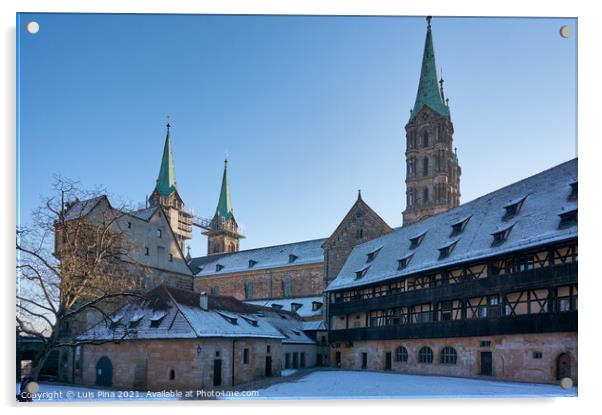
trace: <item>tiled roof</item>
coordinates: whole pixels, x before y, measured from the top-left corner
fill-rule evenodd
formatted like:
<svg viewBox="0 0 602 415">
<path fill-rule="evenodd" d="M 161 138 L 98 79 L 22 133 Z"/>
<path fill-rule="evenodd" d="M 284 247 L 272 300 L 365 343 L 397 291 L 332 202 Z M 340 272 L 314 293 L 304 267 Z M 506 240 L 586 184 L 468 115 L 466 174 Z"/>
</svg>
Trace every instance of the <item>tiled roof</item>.
<svg viewBox="0 0 602 415">
<path fill-rule="evenodd" d="M 131 215 L 143 220 L 148 221 L 152 216 L 159 208 L 158 206 L 153 206 L 155 207 L 150 207 L 137 210 L 130 212 Z"/>
<path fill-rule="evenodd" d="M 488 194 L 458 207 L 407 226 L 396 229 L 391 233 L 355 247 L 335 280 L 327 287 L 327 291 L 360 286 L 461 262 L 479 259 L 577 237 L 577 225 L 559 228 L 559 214 L 576 209 L 578 203 L 570 198 L 571 184 L 577 180 L 577 158 L 569 161 Z M 507 213 L 504 207 L 526 196 L 519 210 L 513 217 L 503 219 Z M 382 245 L 382 248 L 362 277 L 358 278 L 356 272 L 367 265 L 367 255 Z M 505 241 L 494 245 L 492 234 L 507 228 L 509 224 L 513 225 Z M 462 232 L 452 236 L 452 225 L 470 216 Z M 410 249 L 410 239 L 425 233 L 418 247 Z M 440 248 L 449 247 L 454 240 L 458 242 L 445 258 L 441 257 Z M 413 254 L 406 268 L 399 269 L 399 260 Z"/>
<path fill-rule="evenodd" d="M 300 321 L 294 313 L 273 310 L 258 306 L 243 303 L 231 297 L 208 295 L 208 310 L 201 309 L 199 294 L 189 291 L 161 285 L 144 294 L 144 299 L 138 299 L 129 303 L 111 315 L 111 321 L 122 323 L 110 328 L 102 321 L 89 329 L 80 336 L 80 340 L 133 339 L 159 339 L 217 337 L 248 337 L 282 339 L 286 338 L 279 329 L 270 323 L 270 319 L 276 319 Z M 151 325 L 152 319 L 159 322 L 157 328 Z M 128 328 L 132 321 L 139 322 L 132 328 Z"/>
<path fill-rule="evenodd" d="M 190 267 L 197 276 L 219 275 L 235 272 L 241 272 L 258 269 L 272 268 L 319 263 L 324 261 L 322 245 L 326 239 L 318 239 L 307 241 L 247 250 L 224 254 L 212 255 L 201 257 L 193 258 L 190 263 Z M 249 267 L 250 261 L 254 262 L 253 266 Z M 221 270 L 217 270 L 217 265 L 221 265 Z"/>
</svg>

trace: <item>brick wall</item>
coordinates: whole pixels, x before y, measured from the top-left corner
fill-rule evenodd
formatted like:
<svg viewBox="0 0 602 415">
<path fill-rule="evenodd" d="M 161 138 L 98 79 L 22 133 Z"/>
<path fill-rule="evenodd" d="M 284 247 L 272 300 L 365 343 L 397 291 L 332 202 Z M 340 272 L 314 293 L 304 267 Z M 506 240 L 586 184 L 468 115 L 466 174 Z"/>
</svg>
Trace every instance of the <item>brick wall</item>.
<svg viewBox="0 0 602 415">
<path fill-rule="evenodd" d="M 331 364 L 335 366 L 337 350 L 341 356 L 341 368 L 358 370 L 362 369 L 362 353 L 367 353 L 367 370 L 385 371 L 386 352 L 392 353 L 392 371 L 415 374 L 486 378 L 543 383 L 556 383 L 556 360 L 561 353 L 566 353 L 570 356 L 571 378 L 577 384 L 577 332 L 565 332 L 560 333 L 472 337 L 439 339 L 390 340 L 380 341 L 355 341 L 351 345 L 343 342 L 333 344 L 331 351 Z M 458 355 L 456 364 L 440 364 L 440 350 L 446 346 L 452 346 Z M 493 376 L 481 376 L 481 352 L 492 352 Z M 419 363 L 419 350 L 424 346 L 430 347 L 433 352 L 433 363 Z M 396 362 L 396 350 L 397 346 L 404 346 L 409 354 L 407 362 Z M 481 341 L 490 341 L 490 346 L 482 347 Z M 541 352 L 541 358 L 534 358 L 534 352 Z"/>
<path fill-rule="evenodd" d="M 82 383 L 86 385 L 96 385 L 96 365 L 101 357 L 106 356 L 111 360 L 113 371 L 112 380 L 114 388 L 131 389 L 166 390 L 171 389 L 185 390 L 213 389 L 214 360 L 221 360 L 221 370 L 222 384 L 216 388 L 232 386 L 232 368 L 234 364 L 234 384 L 244 383 L 265 376 L 266 356 L 272 356 L 272 374 L 277 377 L 281 372 L 282 346 L 280 340 L 260 339 L 170 339 L 166 340 L 139 340 L 125 341 L 119 344 L 85 345 L 82 352 Z M 249 349 L 249 361 L 245 365 L 243 358 L 244 348 Z M 173 369 L 175 376 L 170 380 L 170 373 Z"/>
<path fill-rule="evenodd" d="M 323 263 L 304 265 L 267 269 L 250 270 L 249 272 L 228 273 L 212 276 L 195 277 L 194 291 L 212 293 L 212 287 L 218 287 L 219 295 L 230 295 L 240 300 L 253 299 L 284 298 L 283 285 L 283 280 L 288 278 L 292 279 L 292 289 L 289 297 L 297 297 L 317 295 L 323 295 Z M 245 298 L 245 285 L 248 281 L 253 283 L 253 298 Z"/>
</svg>

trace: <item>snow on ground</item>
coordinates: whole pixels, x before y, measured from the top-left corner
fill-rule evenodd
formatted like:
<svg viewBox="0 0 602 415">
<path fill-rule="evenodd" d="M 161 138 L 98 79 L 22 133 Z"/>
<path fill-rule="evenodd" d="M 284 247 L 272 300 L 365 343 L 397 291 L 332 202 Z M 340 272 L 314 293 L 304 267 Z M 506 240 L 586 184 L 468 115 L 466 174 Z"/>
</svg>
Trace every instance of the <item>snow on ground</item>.
<svg viewBox="0 0 602 415">
<path fill-rule="evenodd" d="M 326 399 L 383 398 L 416 398 L 485 397 L 554 397 L 577 396 L 577 387 L 566 390 L 556 385 L 522 383 L 437 376 L 426 376 L 376 372 L 344 371 L 315 371 L 295 381 L 276 384 L 259 391 L 259 395 L 256 399 Z"/>
<path fill-rule="evenodd" d="M 295 369 L 284 369 L 282 370 L 281 371 L 281 375 L 282 377 L 286 377 L 291 375 L 297 372 L 297 370 Z"/>
<path fill-rule="evenodd" d="M 34 396 L 34 401 L 53 402 L 94 401 L 121 401 L 125 400 L 132 401 L 163 400 L 168 400 L 181 399 L 177 396 L 173 396 L 168 393 L 137 391 L 121 391 L 108 389 L 92 388 L 88 388 L 79 386 L 55 384 L 51 383 L 39 383 L 39 390 Z M 19 394 L 20 385 L 16 383 L 16 393 Z"/>
</svg>

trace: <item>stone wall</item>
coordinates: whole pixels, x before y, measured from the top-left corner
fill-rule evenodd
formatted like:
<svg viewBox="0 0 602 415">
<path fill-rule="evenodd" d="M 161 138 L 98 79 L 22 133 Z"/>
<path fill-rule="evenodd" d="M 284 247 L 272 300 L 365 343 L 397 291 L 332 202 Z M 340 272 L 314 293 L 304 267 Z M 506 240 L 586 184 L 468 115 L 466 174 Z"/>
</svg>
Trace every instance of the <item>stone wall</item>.
<svg viewBox="0 0 602 415">
<path fill-rule="evenodd" d="M 233 378 L 235 386 L 265 376 L 266 355 L 272 357 L 272 376 L 278 376 L 281 370 L 282 348 L 280 340 L 262 339 L 169 339 L 167 340 L 139 340 L 125 341 L 119 344 L 111 343 L 84 346 L 81 359 L 82 373 L 81 383 L 85 385 L 96 385 L 96 365 L 101 357 L 106 356 L 111 360 L 113 373 L 112 378 L 113 387 L 120 389 L 169 390 L 169 389 L 190 390 L 219 388 L 231 386 Z M 222 383 L 218 386 L 213 386 L 214 360 L 221 360 L 221 371 Z M 243 361 L 244 349 L 248 349 L 248 364 Z M 170 379 L 170 373 L 173 369 L 175 378 Z"/>
<path fill-rule="evenodd" d="M 365 370 L 385 371 L 386 353 L 390 352 L 392 356 L 392 371 L 413 374 L 471 377 L 542 383 L 557 383 L 557 357 L 564 352 L 570 357 L 571 377 L 577 384 L 577 332 L 564 332 L 560 333 L 493 336 L 455 338 L 371 341 L 357 341 L 350 343 L 335 343 L 331 349 L 331 364 L 336 367 L 336 353 L 340 352 L 341 362 L 340 367 L 346 369 L 362 370 L 362 353 L 367 353 L 367 365 Z M 493 376 L 481 376 L 481 352 L 492 352 Z M 456 364 L 444 364 L 440 362 L 440 351 L 447 346 L 453 347 L 457 354 Z M 425 345 L 433 350 L 433 363 L 419 363 L 419 350 Z M 396 361 L 396 350 L 397 346 L 404 346 L 409 354 L 407 362 Z M 534 352 L 541 353 L 541 358 L 536 358 Z M 483 341 L 490 342 L 489 346 L 484 346 Z"/>
<path fill-rule="evenodd" d="M 289 277 L 292 282 L 291 293 L 288 297 L 314 296 L 323 294 L 323 263 L 267 269 L 250 270 L 246 272 L 229 273 L 212 276 L 195 277 L 194 292 L 202 292 L 213 293 L 212 288 L 217 287 L 217 294 L 232 296 L 240 300 L 284 298 L 283 281 Z M 250 299 L 245 297 L 245 285 L 248 281 L 253 283 L 253 295 Z"/>
</svg>

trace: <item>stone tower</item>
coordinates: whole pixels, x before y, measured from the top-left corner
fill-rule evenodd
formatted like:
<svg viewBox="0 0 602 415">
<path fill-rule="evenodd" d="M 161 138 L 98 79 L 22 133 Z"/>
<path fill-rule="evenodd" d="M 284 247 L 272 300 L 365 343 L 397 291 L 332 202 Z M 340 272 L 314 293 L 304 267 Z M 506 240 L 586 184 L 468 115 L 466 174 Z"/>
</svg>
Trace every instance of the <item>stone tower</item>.
<svg viewBox="0 0 602 415">
<path fill-rule="evenodd" d="M 193 214 L 184 208 L 184 204 L 176 188 L 175 172 L 170 135 L 170 125 L 169 121 L 166 125 L 167 130 L 162 159 L 160 169 L 155 188 L 149 198 L 149 203 L 151 207 L 160 206 L 162 207 L 169 221 L 170 226 L 175 235 L 182 250 L 185 248 L 185 241 L 192 238 L 192 226 Z"/>
<path fill-rule="evenodd" d="M 438 79 L 437 74 L 431 26 L 431 18 L 427 17 L 427 30 L 419 84 L 416 100 L 406 127 L 406 208 L 403 214 L 403 225 L 411 224 L 425 218 L 458 206 L 460 198 L 460 179 L 461 171 L 453 144 L 453 125 L 451 121 L 449 107 L 443 91 L 443 79 Z"/>
<path fill-rule="evenodd" d="M 240 231 L 237 223 L 234 217 L 231 203 L 227 165 L 227 158 L 224 162 L 224 169 L 219 199 L 215 214 L 208 228 L 202 233 L 208 237 L 208 246 L 207 255 L 222 253 L 235 252 L 239 251 L 240 245 L 240 239 L 244 238 Z"/>
</svg>

